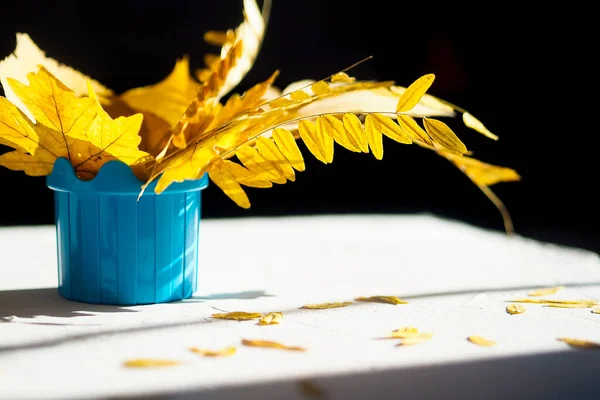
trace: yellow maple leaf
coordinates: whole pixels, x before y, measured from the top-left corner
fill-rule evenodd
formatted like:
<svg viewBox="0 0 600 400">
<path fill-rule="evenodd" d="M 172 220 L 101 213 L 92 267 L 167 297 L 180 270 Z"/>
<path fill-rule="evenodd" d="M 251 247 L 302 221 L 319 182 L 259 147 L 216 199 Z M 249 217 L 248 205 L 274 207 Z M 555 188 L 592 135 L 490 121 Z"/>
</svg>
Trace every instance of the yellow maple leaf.
<svg viewBox="0 0 600 400">
<path fill-rule="evenodd" d="M 41 66 L 39 72 L 28 74 L 29 86 L 9 78 L 8 83 L 13 91 L 32 114 L 37 123 L 32 122 L 11 103 L 4 98 L 0 99 L 0 116 L 3 127 L 0 131 L 3 143 L 16 149 L 0 156 L 0 164 L 10 169 L 24 171 L 27 175 L 42 176 L 51 173 L 54 162 L 57 158 L 64 157 L 70 161 L 79 177 L 83 179 L 92 179 L 106 161 L 119 160 L 130 166 L 148 158 L 148 154 L 137 149 L 140 139 L 138 134 L 142 120 L 141 114 L 113 119 L 104 111 L 90 84 L 89 89 L 89 97 L 79 97 Z M 18 126 L 21 130 L 7 129 Z"/>
<path fill-rule="evenodd" d="M 265 340 L 243 339 L 242 342 L 243 345 L 251 347 L 256 347 L 269 348 L 285 350 L 296 351 L 306 351 L 306 349 L 302 347 L 296 346 L 290 346 L 282 344 L 278 342 Z"/>
</svg>

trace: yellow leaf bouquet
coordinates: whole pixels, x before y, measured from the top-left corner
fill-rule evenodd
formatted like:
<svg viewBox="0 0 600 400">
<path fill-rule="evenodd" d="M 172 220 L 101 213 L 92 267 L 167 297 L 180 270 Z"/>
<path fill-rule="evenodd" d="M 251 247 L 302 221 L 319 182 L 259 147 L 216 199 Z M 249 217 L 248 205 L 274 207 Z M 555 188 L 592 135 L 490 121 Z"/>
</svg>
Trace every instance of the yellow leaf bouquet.
<svg viewBox="0 0 600 400">
<path fill-rule="evenodd" d="M 0 98 L 0 143 L 14 150 L 0 155 L 0 165 L 33 176 L 48 176 L 49 186 L 56 191 L 57 229 L 59 240 L 59 262 L 72 269 L 75 262 L 80 263 L 92 251 L 98 260 L 93 264 L 112 263 L 116 265 L 113 278 L 131 282 L 119 268 L 125 259 L 145 266 L 139 251 L 135 258 L 124 252 L 105 258 L 98 249 L 80 249 L 73 254 L 74 236 L 81 234 L 91 240 L 106 237 L 101 227 L 86 228 L 91 224 L 72 203 L 77 203 L 96 216 L 102 210 L 137 213 L 138 218 L 128 224 L 135 227 L 131 243 L 140 243 L 139 231 L 150 230 L 161 236 L 158 224 L 146 227 L 147 217 L 136 208 L 147 204 L 148 210 L 170 200 L 171 207 L 165 215 L 177 215 L 177 210 L 192 209 L 201 199 L 185 197 L 204 188 L 207 177 L 241 208 L 251 207 L 243 187 L 265 188 L 295 180 L 295 174 L 306 169 L 298 141 L 302 141 L 312 155 L 325 164 L 332 163 L 336 144 L 352 152 L 373 154 L 376 159 L 383 158 L 383 136 L 404 145 L 415 144 L 447 159 L 469 177 L 501 211 L 507 232 L 513 231 L 510 218 L 503 204 L 490 189 L 494 183 L 519 180 L 519 175 L 512 169 L 488 164 L 469 157 L 470 151 L 446 123 L 438 118 L 461 116 L 466 126 L 492 139 L 498 138 L 469 112 L 426 93 L 436 78 L 431 74 L 424 75 L 405 88 L 390 81 L 361 81 L 350 75 L 352 66 L 322 79 L 297 82 L 282 90 L 274 86 L 278 71 L 242 94 L 233 94 L 223 100 L 241 81 L 253 65 L 262 43 L 268 20 L 270 1 L 265 1 L 261 9 L 255 0 L 243 0 L 243 22 L 234 30 L 205 32 L 204 41 L 221 48 L 219 54 L 207 54 L 204 58 L 205 68 L 191 72 L 187 56 L 177 60 L 174 69 L 163 81 L 119 94 L 82 73 L 45 56 L 27 34 L 18 34 L 15 52 L 0 63 L 0 79 L 6 95 Z M 155 271 L 131 284 L 131 290 L 140 292 L 139 281 L 155 279 L 144 299 L 109 289 L 109 300 L 99 297 L 83 299 L 90 302 L 151 303 L 188 297 L 195 286 L 195 280 L 181 290 L 181 296 L 169 292 L 161 297 L 157 282 L 165 262 L 189 250 L 185 240 L 197 227 L 183 222 L 180 248 L 152 267 Z M 109 188 L 113 173 L 128 175 L 130 186 L 114 200 L 115 190 Z M 73 192 L 72 187 L 84 199 L 68 197 L 68 208 L 60 212 L 61 193 Z M 83 284 L 71 283 L 70 293 L 60 292 L 66 297 L 81 300 L 82 296 L 74 294 Z M 179 236 L 170 224 L 171 234 L 161 238 L 167 241 Z M 62 252 L 70 257 L 61 257 L 60 239 L 68 242 Z M 71 236 L 67 237 L 59 230 L 69 225 Z M 102 247 L 128 246 L 120 241 Z M 108 280 L 96 276 L 89 279 L 102 283 Z M 73 179 L 63 170 L 68 163 Z M 176 193 L 178 197 L 166 201 L 167 195 Z M 156 251 L 157 242 L 144 251 Z M 194 275 L 183 268 L 183 276 Z"/>
</svg>

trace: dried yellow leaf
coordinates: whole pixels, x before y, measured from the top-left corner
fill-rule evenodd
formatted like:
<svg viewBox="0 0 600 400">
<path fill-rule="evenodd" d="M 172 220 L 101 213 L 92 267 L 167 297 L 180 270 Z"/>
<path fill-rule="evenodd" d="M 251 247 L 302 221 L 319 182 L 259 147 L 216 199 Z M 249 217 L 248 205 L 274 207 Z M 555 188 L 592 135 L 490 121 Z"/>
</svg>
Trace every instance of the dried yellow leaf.
<svg viewBox="0 0 600 400">
<path fill-rule="evenodd" d="M 506 307 L 506 312 L 512 315 L 525 313 L 524 312 L 527 310 L 522 306 L 517 304 L 512 304 Z"/>
<path fill-rule="evenodd" d="M 350 302 L 330 302 L 328 303 L 310 304 L 304 305 L 299 308 L 304 309 L 317 310 L 326 309 L 339 308 L 348 306 L 354 303 Z"/>
<path fill-rule="evenodd" d="M 464 124 L 468 127 L 480 133 L 489 138 L 494 140 L 498 140 L 498 136 L 495 135 L 491 132 L 477 119 L 469 113 L 465 112 L 462 116 Z"/>
<path fill-rule="evenodd" d="M 545 288 L 537 289 L 533 290 L 528 293 L 528 296 L 542 296 L 554 294 L 558 292 L 564 288 L 564 286 L 559 286 L 557 287 Z"/>
<path fill-rule="evenodd" d="M 381 132 L 389 138 L 397 142 L 404 144 L 411 144 L 412 141 L 405 131 L 395 122 L 389 117 L 379 113 L 373 113 L 372 115 L 374 119 L 378 122 Z"/>
<path fill-rule="evenodd" d="M 545 307 L 558 308 L 590 308 L 594 305 L 593 304 L 587 303 L 583 303 L 563 304 L 555 304 L 549 303 L 551 304 L 546 304 Z"/>
<path fill-rule="evenodd" d="M 435 74 L 428 74 L 419 78 L 415 81 L 403 92 L 398 101 L 396 108 L 396 112 L 405 112 L 409 111 L 416 106 L 432 84 L 435 78 Z"/>
<path fill-rule="evenodd" d="M 238 148 L 235 154 L 242 164 L 248 169 L 254 173 L 263 180 L 268 180 L 274 183 L 282 184 L 286 183 L 287 179 L 271 161 L 266 159 L 257 149 L 248 145 L 241 146 L 243 147 Z"/>
<path fill-rule="evenodd" d="M 345 128 L 348 135 L 352 140 L 360 149 L 364 153 L 369 153 L 369 147 L 366 135 L 362 124 L 359 118 L 353 114 L 347 113 L 343 115 L 343 123 Z"/>
<path fill-rule="evenodd" d="M 376 159 L 381 160 L 383 157 L 383 148 L 381 128 L 379 122 L 374 118 L 372 114 L 366 115 L 365 124 L 365 132 L 367 141 L 372 152 Z"/>
<path fill-rule="evenodd" d="M 181 364 L 180 361 L 164 359 L 133 359 L 124 362 L 123 366 L 130 368 L 156 368 L 176 366 Z"/>
<path fill-rule="evenodd" d="M 268 188 L 272 187 L 272 183 L 267 180 L 261 179 L 261 177 L 249 170 L 243 166 L 234 162 L 228 160 L 224 160 L 223 163 L 224 169 L 232 175 L 238 183 L 246 186 L 258 188 Z"/>
<path fill-rule="evenodd" d="M 299 390 L 300 388 L 301 393 L 309 397 L 321 398 L 326 396 L 326 394 L 324 390 L 318 386 L 312 381 L 306 379 L 298 382 Z"/>
<path fill-rule="evenodd" d="M 234 355 L 237 351 L 235 347 L 228 347 L 224 349 L 218 350 L 210 350 L 202 349 L 195 347 L 191 347 L 189 350 L 194 353 L 207 357 L 225 357 Z"/>
<path fill-rule="evenodd" d="M 317 118 L 316 124 L 317 132 L 321 135 L 327 135 L 331 136 L 334 140 L 336 142 L 347 149 L 354 152 L 360 152 L 360 149 L 355 146 L 347 135 L 343 122 L 335 117 L 331 115 L 325 115 Z"/>
<path fill-rule="evenodd" d="M 305 165 L 303 157 L 291 132 L 282 128 L 276 128 L 273 132 L 273 139 L 275 143 L 294 169 L 301 172 L 305 170 Z"/>
<path fill-rule="evenodd" d="M 591 312 L 595 314 L 600 314 L 600 307 L 595 307 L 597 308 L 593 308 Z"/>
<path fill-rule="evenodd" d="M 269 312 L 268 314 L 264 316 L 258 321 L 258 325 L 272 325 L 279 324 L 282 322 L 283 318 L 283 313 L 281 312 Z"/>
<path fill-rule="evenodd" d="M 218 187 L 231 199 L 239 206 L 246 209 L 250 207 L 250 202 L 246 194 L 232 173 L 224 169 L 219 170 L 214 170 L 209 172 L 209 179 Z"/>
<path fill-rule="evenodd" d="M 497 345 L 496 344 L 496 342 L 485 338 L 480 336 L 470 336 L 466 338 L 468 339 L 467 340 L 474 344 L 481 346 L 489 347 Z"/>
<path fill-rule="evenodd" d="M 402 340 L 395 346 L 398 347 L 413 345 L 419 344 L 427 341 L 431 339 L 432 337 L 433 336 L 428 336 L 423 335 L 419 336 L 415 336 L 402 338 Z"/>
<path fill-rule="evenodd" d="M 311 89 L 315 95 L 323 95 L 327 94 L 331 92 L 331 89 L 329 85 L 324 81 L 319 81 L 311 85 Z"/>
<path fill-rule="evenodd" d="M 306 100 L 311 98 L 311 96 L 309 94 L 302 90 L 297 90 L 290 93 L 290 99 L 294 101 L 301 101 Z"/>
<path fill-rule="evenodd" d="M 392 296 L 372 296 L 368 297 L 358 297 L 354 300 L 358 301 L 369 302 L 374 302 L 390 304 L 396 305 L 403 304 L 408 304 L 408 302 L 400 299 L 398 297 Z"/>
<path fill-rule="evenodd" d="M 416 121 L 410 116 L 399 114 L 397 115 L 398 123 L 405 133 L 414 140 L 419 140 L 430 146 L 433 146 L 433 143 L 431 139 L 424 129 L 420 127 Z"/>
<path fill-rule="evenodd" d="M 428 332 L 419 332 L 417 328 L 413 327 L 404 327 L 395 330 L 391 332 L 387 338 L 398 339 L 414 338 L 417 339 L 421 338 L 426 339 L 432 338 L 433 334 Z"/>
<path fill-rule="evenodd" d="M 205 32 L 203 36 L 203 40 L 207 43 L 211 45 L 218 46 L 223 46 L 227 42 L 232 39 L 231 34 L 228 34 L 228 32 L 210 30 Z"/>
<path fill-rule="evenodd" d="M 263 317 L 261 313 L 254 313 L 237 311 L 237 312 L 220 313 L 216 313 L 211 315 L 212 318 L 221 319 L 238 320 L 238 321 L 255 319 Z"/>
<path fill-rule="evenodd" d="M 423 121 L 424 126 L 427 132 L 434 142 L 442 146 L 446 150 L 453 154 L 459 155 L 463 155 L 468 152 L 467 148 L 451 129 L 444 123 L 438 120 L 428 118 L 424 118 Z"/>
<path fill-rule="evenodd" d="M 350 76 L 344 72 L 339 72 L 335 74 L 331 77 L 331 82 L 340 82 L 349 83 L 353 82 L 357 79 L 355 78 Z"/>
<path fill-rule="evenodd" d="M 296 346 L 290 346 L 284 345 L 278 342 L 273 341 L 261 340 L 253 340 L 243 339 L 242 344 L 246 346 L 255 347 L 271 348 L 278 349 L 294 351 L 306 351 L 306 349 L 302 347 Z"/>
<path fill-rule="evenodd" d="M 319 145 L 319 139 L 317 136 L 317 132 L 314 123 L 305 120 L 301 120 L 298 125 L 299 134 L 304 143 L 310 152 L 320 161 L 327 164 L 327 160 L 322 152 L 322 146 Z"/>
<path fill-rule="evenodd" d="M 575 305 L 586 304 L 590 307 L 596 305 L 597 305 L 597 301 L 593 300 L 582 299 L 572 300 L 550 299 L 541 299 L 523 298 L 512 300 L 512 302 L 517 303 L 525 303 L 542 304 Z"/>
<path fill-rule="evenodd" d="M 261 156 L 270 163 L 271 167 L 277 169 L 282 176 L 290 181 L 295 181 L 295 174 L 293 169 L 282 152 L 280 150 L 273 140 L 262 136 L 257 138 L 255 146 Z"/>
<path fill-rule="evenodd" d="M 580 349 L 600 349 L 600 343 L 585 340 L 570 338 L 562 337 L 564 338 L 558 338 L 557 340 L 565 343 L 572 347 Z"/>
</svg>

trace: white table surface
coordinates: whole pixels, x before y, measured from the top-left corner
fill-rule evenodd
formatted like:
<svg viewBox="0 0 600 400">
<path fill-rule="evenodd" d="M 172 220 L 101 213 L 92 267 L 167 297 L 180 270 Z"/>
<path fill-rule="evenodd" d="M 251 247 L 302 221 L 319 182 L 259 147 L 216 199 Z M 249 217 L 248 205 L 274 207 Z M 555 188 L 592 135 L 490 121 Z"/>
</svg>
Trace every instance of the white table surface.
<svg viewBox="0 0 600 400">
<path fill-rule="evenodd" d="M 299 388 L 298 380 L 309 379 L 323 390 L 325 398 L 342 399 L 365 398 L 487 398 L 600 399 L 600 351 L 573 349 L 555 339 L 562 336 L 600 341 L 600 314 L 592 314 L 589 309 L 562 309 L 527 303 L 524 315 L 509 315 L 504 311 L 508 300 L 525 296 L 531 288 L 565 285 L 566 289 L 551 297 L 565 299 L 600 299 L 600 259 L 595 253 L 513 237 L 426 215 L 408 216 L 353 216 L 220 220 L 202 221 L 200 252 L 200 287 L 194 298 L 178 303 L 130 307 L 99 306 L 65 301 L 57 296 L 54 227 L 0 228 L 0 398 L 13 399 L 127 398 L 290 399 L 311 398 Z M 395 295 L 410 302 L 405 305 L 357 303 L 345 308 L 315 311 L 297 309 L 304 304 L 347 300 L 370 295 Z M 282 325 L 257 326 L 255 321 L 228 321 L 211 319 L 210 315 L 219 311 L 284 312 Z M 409 325 L 434 334 L 432 341 L 413 346 L 395 347 L 396 340 L 377 340 L 395 328 Z M 131 358 L 165 358 L 183 361 L 180 366 L 158 369 L 126 369 L 121 364 Z M 241 339 L 265 339 L 308 348 L 304 353 L 240 346 Z M 215 349 L 236 345 L 238 353 L 228 358 L 204 358 L 187 351 L 190 346 Z M 494 347 L 478 347 L 465 340 L 469 335 L 481 335 L 499 343 Z"/>
</svg>

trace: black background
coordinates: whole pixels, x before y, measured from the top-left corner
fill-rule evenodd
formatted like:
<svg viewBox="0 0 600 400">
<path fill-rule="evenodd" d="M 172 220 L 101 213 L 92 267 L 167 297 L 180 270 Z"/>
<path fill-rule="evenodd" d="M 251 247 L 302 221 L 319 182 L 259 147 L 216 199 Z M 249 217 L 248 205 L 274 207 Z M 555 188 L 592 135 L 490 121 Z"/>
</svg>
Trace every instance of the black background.
<svg viewBox="0 0 600 400">
<path fill-rule="evenodd" d="M 592 41 L 594 28 L 588 21 L 591 10 L 571 4 L 571 8 L 542 7 L 527 9 L 524 5 L 493 2 L 441 6 L 422 2 L 325 0 L 274 0 L 266 38 L 254 68 L 235 91 L 241 92 L 270 75 L 275 68 L 282 71 L 276 83 L 280 87 L 304 78 L 321 79 L 371 54 L 375 58 L 351 72 L 360 79 L 393 80 L 404 87 L 425 73 L 436 73 L 436 80 L 429 93 L 466 108 L 501 138 L 496 143 L 464 127 L 459 120 L 448 122 L 480 160 L 516 168 L 523 178 L 520 183 L 504 183 L 493 187 L 511 211 L 517 233 L 523 236 L 600 251 L 597 226 L 598 213 L 597 178 L 598 125 L 595 110 L 598 99 L 585 95 L 595 84 L 594 68 L 589 61 L 597 45 Z M 65 1 L 22 1 L 3 4 L 0 49 L 0 59 L 14 51 L 15 32 L 27 32 L 48 55 L 91 76 L 118 92 L 157 82 L 169 73 L 177 57 L 190 54 L 192 67 L 202 67 L 202 54 L 216 50 L 202 41 L 204 30 L 235 28 L 241 20 L 241 0 L 201 1 L 111 1 L 99 2 Z M 502 231 L 500 214 L 476 187 L 448 162 L 414 146 L 402 146 L 384 138 L 385 157 L 379 162 L 370 155 L 351 153 L 339 148 L 332 165 L 323 165 L 307 153 L 307 171 L 298 175 L 296 182 L 268 189 L 248 189 L 253 208 L 239 209 L 215 187 L 205 191 L 203 215 L 208 218 L 277 215 L 348 213 L 402 213 L 427 212 Z M 53 224 L 53 199 L 44 179 L 27 177 L 22 173 L 0 169 L 0 225 Z"/>
</svg>

